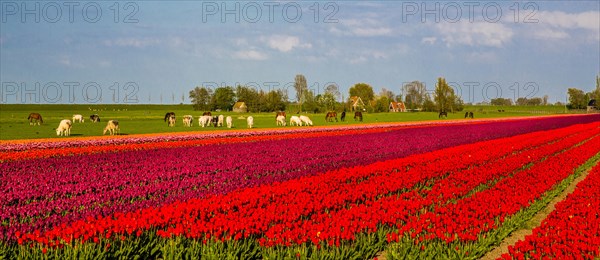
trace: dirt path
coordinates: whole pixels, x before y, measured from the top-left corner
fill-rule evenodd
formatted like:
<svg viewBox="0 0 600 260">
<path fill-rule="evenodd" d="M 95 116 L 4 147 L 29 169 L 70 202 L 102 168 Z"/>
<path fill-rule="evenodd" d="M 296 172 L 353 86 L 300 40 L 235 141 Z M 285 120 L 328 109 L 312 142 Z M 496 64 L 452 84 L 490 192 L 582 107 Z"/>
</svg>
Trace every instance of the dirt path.
<svg viewBox="0 0 600 260">
<path fill-rule="evenodd" d="M 502 254 L 508 253 L 508 248 L 510 245 L 514 245 L 517 241 L 525 239 L 525 236 L 532 234 L 532 230 L 540 225 L 543 220 L 555 209 L 555 205 L 559 202 L 563 200 L 576 189 L 577 184 L 585 179 L 588 175 L 591 168 L 583 172 L 578 178 L 577 178 L 560 194 L 551 201 L 549 203 L 547 206 L 535 215 L 529 221 L 525 223 L 524 227 L 512 232 L 511 235 L 504 239 L 500 245 L 491 251 L 481 258 L 483 260 L 488 260 L 500 258 Z"/>
</svg>

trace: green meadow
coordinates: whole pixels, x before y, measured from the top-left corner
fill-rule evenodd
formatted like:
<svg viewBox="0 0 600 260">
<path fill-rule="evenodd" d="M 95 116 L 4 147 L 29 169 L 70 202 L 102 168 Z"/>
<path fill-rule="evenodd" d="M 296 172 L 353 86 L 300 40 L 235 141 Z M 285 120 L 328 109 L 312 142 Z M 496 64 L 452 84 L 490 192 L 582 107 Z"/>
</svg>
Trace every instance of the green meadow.
<svg viewBox="0 0 600 260">
<path fill-rule="evenodd" d="M 68 137 L 57 137 L 55 130 L 61 119 L 71 119 L 74 114 L 84 115 L 85 123 L 74 123 L 71 130 L 71 137 L 92 136 L 100 136 L 108 120 L 116 120 L 120 121 L 121 134 L 166 133 L 174 132 L 228 130 L 226 127 L 219 128 L 209 127 L 203 128 L 198 126 L 198 117 L 204 111 L 194 111 L 191 105 L 116 105 L 54 104 L 50 105 L 42 104 L 31 105 L 27 104 L 0 104 L 0 140 L 47 138 L 70 138 Z M 493 106 L 467 106 L 463 112 L 449 113 L 448 119 L 464 119 L 464 111 L 473 111 L 475 118 L 488 118 L 522 116 L 534 116 L 566 113 L 565 108 L 561 106 L 538 106 L 534 107 L 520 106 L 497 107 Z M 363 122 L 357 122 L 353 120 L 353 113 L 347 112 L 346 122 L 325 122 L 325 114 L 300 113 L 309 116 L 315 125 L 338 125 L 363 124 L 381 122 L 402 122 L 432 120 L 444 120 L 438 118 L 438 114 L 433 112 L 377 113 L 363 113 Z M 250 113 L 212 112 L 213 115 L 231 115 L 234 120 L 234 129 L 247 128 L 245 117 L 254 116 L 254 128 L 275 128 L 275 113 Z M 30 112 L 36 112 L 42 115 L 44 123 L 39 126 L 31 126 L 27 118 Z M 164 120 L 165 112 L 176 112 L 177 122 L 175 127 L 168 127 Z M 184 127 L 182 121 L 182 115 L 194 115 L 193 127 Z M 93 114 L 98 114 L 101 119 L 101 123 L 92 123 L 88 117 Z M 289 116 L 297 113 L 288 111 L 288 124 Z M 338 113 L 338 119 L 342 113 Z"/>
</svg>

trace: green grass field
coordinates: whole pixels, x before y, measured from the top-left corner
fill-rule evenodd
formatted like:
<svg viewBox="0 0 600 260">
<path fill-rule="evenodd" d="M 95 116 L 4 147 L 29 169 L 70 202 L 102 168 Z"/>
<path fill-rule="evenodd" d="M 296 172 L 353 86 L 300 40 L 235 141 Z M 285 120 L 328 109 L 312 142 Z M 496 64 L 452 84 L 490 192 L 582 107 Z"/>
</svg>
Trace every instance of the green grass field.
<svg viewBox="0 0 600 260">
<path fill-rule="evenodd" d="M 0 140 L 47 138 L 57 138 L 55 130 L 61 119 L 72 119 L 73 114 L 82 114 L 85 119 L 85 123 L 74 123 L 70 135 L 74 137 L 89 136 L 100 136 L 108 120 L 115 119 L 120 121 L 121 134 L 165 133 L 172 132 L 203 131 L 213 131 L 217 128 L 211 127 L 201 128 L 198 124 L 198 117 L 203 111 L 194 111 L 191 105 L 80 105 L 76 104 L 64 105 L 49 105 L 1 104 L 0 109 Z M 541 115 L 565 113 L 564 107 L 558 106 L 522 107 L 516 106 L 504 107 L 484 106 L 471 106 L 465 108 L 465 111 L 473 111 L 476 118 L 486 118 Z M 364 123 L 387 122 L 402 122 L 432 120 L 438 120 L 438 113 L 428 112 L 408 112 L 406 113 L 364 113 Z M 275 128 L 275 113 L 249 113 L 213 112 L 213 115 L 231 115 L 234 119 L 234 129 L 247 128 L 246 120 L 239 117 L 253 116 L 255 128 Z M 303 113 L 311 118 L 315 125 L 345 125 L 362 123 L 353 121 L 353 113 L 347 113 L 346 122 L 325 123 L 325 114 Z M 42 115 L 44 122 L 41 126 L 30 126 L 27 118 L 30 112 L 37 112 Z M 177 122 L 175 127 L 170 127 L 163 121 L 165 113 L 171 111 L 176 112 Z M 183 127 L 182 116 L 187 114 L 194 115 L 194 122 L 192 127 Z M 448 119 L 460 119 L 464 117 L 464 112 L 449 113 Z M 90 114 L 99 114 L 101 118 L 101 123 L 93 123 L 89 121 Z M 225 131 L 230 130 L 224 127 L 217 129 Z M 503 109 L 506 111 L 501 113 L 497 109 Z M 289 116 L 293 113 L 288 112 L 288 124 Z"/>
</svg>

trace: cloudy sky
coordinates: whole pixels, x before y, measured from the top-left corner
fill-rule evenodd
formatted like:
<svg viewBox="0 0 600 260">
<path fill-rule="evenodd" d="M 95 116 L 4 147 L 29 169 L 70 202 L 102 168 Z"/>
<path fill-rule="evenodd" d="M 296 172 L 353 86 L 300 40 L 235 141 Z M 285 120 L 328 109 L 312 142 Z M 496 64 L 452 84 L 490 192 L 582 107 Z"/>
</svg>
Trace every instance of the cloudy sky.
<svg viewBox="0 0 600 260">
<path fill-rule="evenodd" d="M 324 2 L 305 1 L 239 2 L 146 1 L 142 2 L 18 2 L 2 1 L 1 6 L 0 54 L 1 102 L 6 103 L 161 103 L 189 103 L 188 92 L 196 86 L 212 87 L 241 84 L 265 90 L 276 88 L 287 90 L 291 99 L 295 96 L 292 85 L 296 74 L 305 74 L 310 88 L 318 94 L 329 84 L 337 84 L 346 99 L 348 87 L 363 81 L 374 87 L 376 94 L 384 87 L 400 95 L 403 83 L 417 80 L 424 82 L 431 91 L 438 77 L 445 77 L 466 102 L 482 102 L 496 97 L 515 98 L 549 95 L 551 102 L 565 101 L 567 88 L 574 87 L 589 91 L 594 88 L 596 75 L 600 74 L 600 5 L 598 1 L 542 1 L 538 2 L 506 1 L 490 2 L 376 1 Z"/>
</svg>

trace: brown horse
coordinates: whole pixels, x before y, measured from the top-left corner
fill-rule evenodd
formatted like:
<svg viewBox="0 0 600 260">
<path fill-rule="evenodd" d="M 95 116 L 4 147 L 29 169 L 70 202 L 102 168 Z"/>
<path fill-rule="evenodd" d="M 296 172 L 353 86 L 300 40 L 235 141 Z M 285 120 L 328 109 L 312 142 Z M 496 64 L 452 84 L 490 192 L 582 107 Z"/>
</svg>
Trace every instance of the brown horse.
<svg viewBox="0 0 600 260">
<path fill-rule="evenodd" d="M 355 122 L 357 120 L 362 122 L 363 120 L 363 116 L 361 112 L 357 111 L 358 112 L 355 112 L 354 118 Z"/>
<path fill-rule="evenodd" d="M 43 121 L 42 116 L 38 113 L 30 113 L 28 117 L 28 119 L 30 123 L 30 125 L 35 125 L 37 123 L 39 125 L 44 122 Z"/>
<path fill-rule="evenodd" d="M 334 118 L 336 123 L 337 121 L 338 123 L 337 114 L 336 112 L 328 112 L 326 115 L 326 121 L 329 122 L 333 122 L 333 120 Z"/>
<path fill-rule="evenodd" d="M 276 118 L 279 116 L 283 116 L 285 119 L 286 116 L 286 112 L 284 111 L 280 111 L 276 113 Z"/>
<path fill-rule="evenodd" d="M 204 112 L 203 115 L 204 116 L 212 116 L 212 114 L 209 110 L 208 112 Z"/>
</svg>

